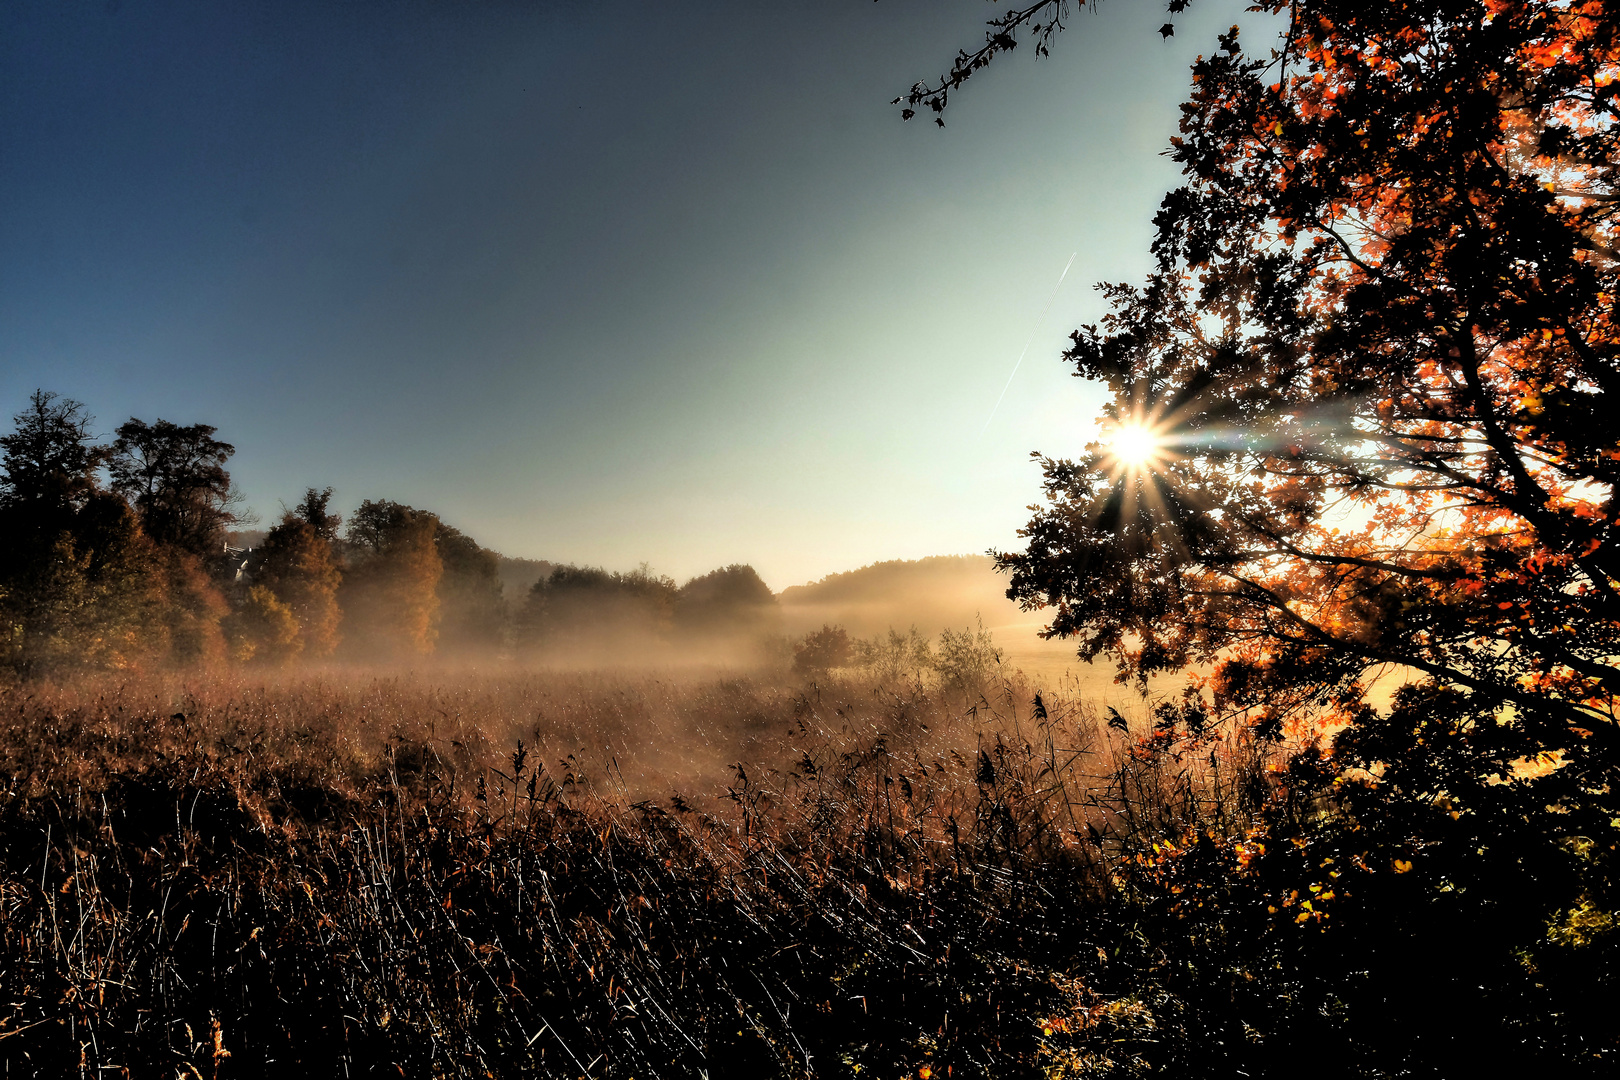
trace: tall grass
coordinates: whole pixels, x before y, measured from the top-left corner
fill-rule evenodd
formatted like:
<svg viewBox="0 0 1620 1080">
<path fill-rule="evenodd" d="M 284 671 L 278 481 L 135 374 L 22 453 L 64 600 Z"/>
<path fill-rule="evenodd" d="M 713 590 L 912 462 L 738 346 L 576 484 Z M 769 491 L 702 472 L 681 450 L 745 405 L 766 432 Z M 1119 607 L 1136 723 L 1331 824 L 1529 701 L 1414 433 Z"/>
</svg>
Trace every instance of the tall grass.
<svg viewBox="0 0 1620 1080">
<path fill-rule="evenodd" d="M 146 681 L 0 691 L 0 994 L 0 1055 L 6 1075 L 257 1076 L 972 1076 L 1061 1075 L 1097 1065 L 1061 1037 L 1079 1024 L 1132 1023 L 1131 1000 L 1107 990 L 1141 906 L 1129 893 L 1165 843 L 1234 849 L 1275 786 L 1255 745 L 1214 736 L 1192 739 L 1111 724 L 1073 696 L 1002 679 L 976 693 L 891 684 L 779 685 L 742 678 L 536 675 L 363 678 L 338 672 L 280 683 Z"/>
</svg>

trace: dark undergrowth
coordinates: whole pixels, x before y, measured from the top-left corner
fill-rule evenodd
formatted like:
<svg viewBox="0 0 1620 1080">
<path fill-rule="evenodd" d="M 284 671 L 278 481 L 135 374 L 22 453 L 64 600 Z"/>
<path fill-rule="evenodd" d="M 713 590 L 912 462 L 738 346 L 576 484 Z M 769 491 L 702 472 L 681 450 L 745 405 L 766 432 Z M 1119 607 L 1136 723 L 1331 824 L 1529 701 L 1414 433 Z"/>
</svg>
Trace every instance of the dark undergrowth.
<svg viewBox="0 0 1620 1080">
<path fill-rule="evenodd" d="M 1603 1076 L 1613 1064 L 1613 936 L 1592 850 L 1536 834 L 1455 858 L 1481 826 L 1427 800 L 1345 783 L 1321 756 L 1179 729 L 1169 711 L 1146 733 L 1015 685 L 979 701 L 852 685 L 793 691 L 731 683 L 724 693 L 758 752 L 701 791 L 654 799 L 621 780 L 625 763 L 479 743 L 470 717 L 448 726 L 289 722 L 290 706 L 191 703 L 190 713 L 130 693 L 7 693 L 0 806 L 0 1061 L 12 1076 L 997 1077 L 1291 1075 L 1307 1053 L 1317 1075 L 1438 1075 L 1485 1052 L 1499 1065 Z"/>
</svg>

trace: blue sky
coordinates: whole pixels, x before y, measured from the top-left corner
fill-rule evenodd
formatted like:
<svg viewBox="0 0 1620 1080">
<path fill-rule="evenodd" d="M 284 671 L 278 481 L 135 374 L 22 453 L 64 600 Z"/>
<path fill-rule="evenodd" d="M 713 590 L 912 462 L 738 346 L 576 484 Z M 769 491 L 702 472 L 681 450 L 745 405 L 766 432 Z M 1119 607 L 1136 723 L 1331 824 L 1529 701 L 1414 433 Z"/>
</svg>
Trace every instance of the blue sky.
<svg viewBox="0 0 1620 1080">
<path fill-rule="evenodd" d="M 0 8 L 0 411 L 16 412 L 36 386 L 84 400 L 107 432 L 127 417 L 213 423 L 237 448 L 232 475 L 266 522 L 309 486 L 335 486 L 339 508 L 382 497 L 428 509 L 504 554 L 625 567 L 643 562 L 680 579 L 729 562 L 752 562 L 776 589 L 877 560 L 1011 547 L 1040 489 L 1028 452 L 1078 453 L 1101 399 L 1057 361 L 1069 330 L 1101 312 L 1092 283 L 1141 277 L 1153 211 L 1176 175 L 1160 154 L 1174 133 L 1191 59 L 1242 14 L 1240 3 L 1200 5 L 1161 41 L 1162 5 L 1117 1 L 1077 12 L 1048 60 L 1022 49 L 975 78 L 950 107 L 946 128 L 901 120 L 889 100 L 982 38 L 982 20 L 1001 9 L 975 0 L 788 0 L 772 4 L 325 0 L 12 0 Z M 990 412 L 1027 341 L 1029 351 L 993 419 Z"/>
</svg>

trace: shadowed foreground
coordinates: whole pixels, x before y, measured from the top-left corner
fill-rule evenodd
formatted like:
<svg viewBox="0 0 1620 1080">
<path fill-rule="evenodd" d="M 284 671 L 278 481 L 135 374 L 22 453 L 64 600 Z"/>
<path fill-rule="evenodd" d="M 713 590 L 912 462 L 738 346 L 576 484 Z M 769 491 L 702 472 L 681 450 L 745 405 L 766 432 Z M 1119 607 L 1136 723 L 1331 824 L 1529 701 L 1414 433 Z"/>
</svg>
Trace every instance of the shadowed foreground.
<svg viewBox="0 0 1620 1080">
<path fill-rule="evenodd" d="M 1595 1012 L 1613 986 L 1607 946 L 1570 933 L 1522 953 L 1528 913 L 1501 887 L 1485 906 L 1412 870 L 1406 823 L 1333 811 L 1316 760 L 1181 729 L 1161 710 L 1155 731 L 1121 731 L 1079 705 L 1008 684 L 986 696 L 843 684 L 789 690 L 749 682 L 517 676 L 448 690 L 417 683 L 221 685 L 189 694 L 169 685 L 4 692 L 3 752 L 0 1051 L 10 1075 L 353 1076 L 920 1076 L 1263 1075 L 1292 1071 L 1307 1052 L 1322 1075 L 1422 1074 L 1484 1047 L 1504 1061 L 1598 1073 L 1614 1046 Z M 632 738 L 637 727 L 707 747 L 703 756 L 658 756 Z"/>
</svg>

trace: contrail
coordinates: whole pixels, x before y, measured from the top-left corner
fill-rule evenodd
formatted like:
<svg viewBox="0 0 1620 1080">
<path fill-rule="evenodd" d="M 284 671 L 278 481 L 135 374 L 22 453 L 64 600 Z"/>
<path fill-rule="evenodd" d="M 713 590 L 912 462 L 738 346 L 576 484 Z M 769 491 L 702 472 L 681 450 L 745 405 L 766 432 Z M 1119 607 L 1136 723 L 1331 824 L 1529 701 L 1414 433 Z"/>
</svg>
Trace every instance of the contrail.
<svg viewBox="0 0 1620 1080">
<path fill-rule="evenodd" d="M 1009 377 L 979 434 L 979 439 L 983 436 L 999 407 L 1016 374 L 1040 324 L 1044 319 L 1060 287 L 1077 255 L 1077 251 L 1072 253 L 1049 297 L 1046 304 L 1032 329 Z"/>
</svg>

